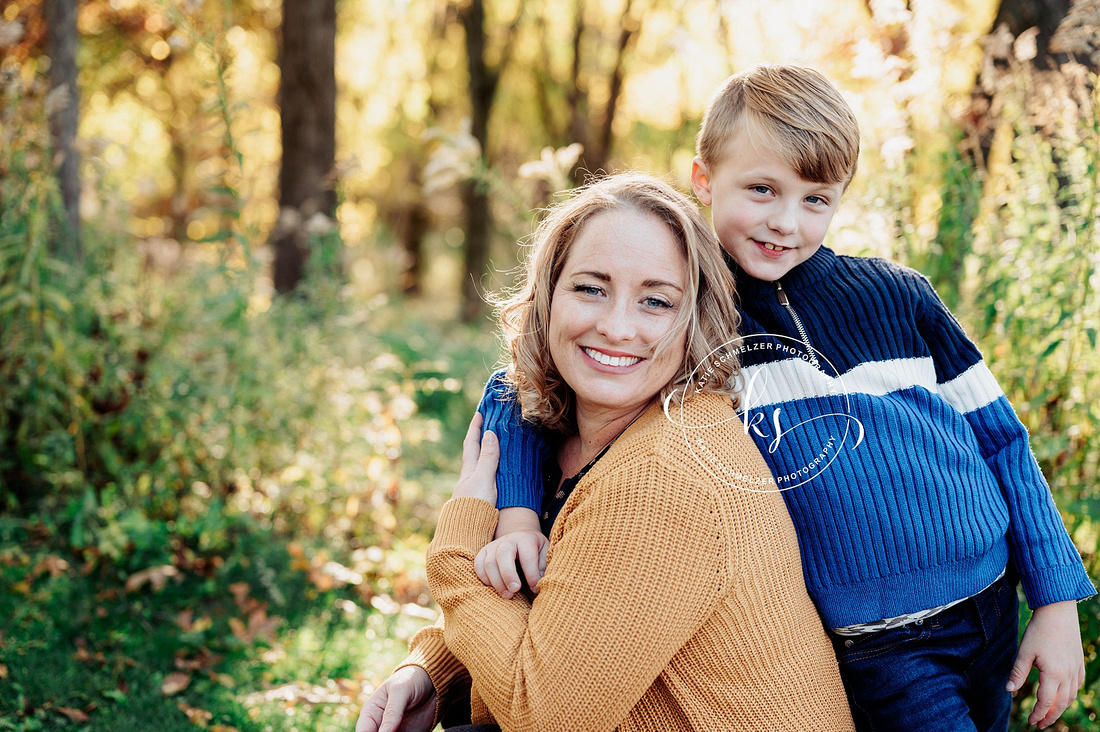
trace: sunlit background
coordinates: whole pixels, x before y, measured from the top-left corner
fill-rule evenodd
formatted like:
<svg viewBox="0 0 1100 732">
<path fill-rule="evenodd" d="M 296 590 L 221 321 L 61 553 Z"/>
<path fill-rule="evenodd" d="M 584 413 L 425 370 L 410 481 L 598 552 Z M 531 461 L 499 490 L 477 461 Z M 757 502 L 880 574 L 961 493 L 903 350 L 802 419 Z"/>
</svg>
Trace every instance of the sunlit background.
<svg viewBox="0 0 1100 732">
<path fill-rule="evenodd" d="M 351 730 L 360 702 L 401 659 L 409 635 L 435 617 L 422 562 L 438 510 L 453 488 L 460 440 L 485 379 L 501 356 L 485 294 L 508 287 L 539 209 L 595 171 L 641 169 L 663 176 L 685 191 L 700 118 L 712 93 L 730 74 L 761 62 L 811 65 L 833 80 L 857 113 L 863 137 L 860 164 L 826 241 L 840 253 L 889 257 L 925 272 L 979 346 L 1025 424 L 1068 528 L 1094 579 L 1100 577 L 1100 361 L 1096 343 L 1100 320 L 1100 122 L 1095 73 L 1100 57 L 1100 2 L 1038 3 L 1005 0 L 337 0 L 335 35 L 335 160 L 324 178 L 337 194 L 333 210 L 299 211 L 280 205 L 283 0 L 85 0 L 75 5 L 76 95 L 51 88 L 52 56 L 43 0 L 0 0 L 0 686 L 0 729 L 145 729 L 154 717 L 162 730 Z M 1095 730 L 1100 696 L 1100 604 L 1080 605 L 1088 674 L 1086 686 L 1057 729 Z M 79 155 L 78 232 L 65 224 L 65 198 L 54 172 L 64 159 L 47 123 L 74 99 L 80 116 L 71 155 Z M 497 79 L 484 137 L 477 139 L 465 18 L 483 7 L 481 73 Z M 298 230 L 310 257 L 294 290 L 278 293 L 272 273 L 279 226 Z M 472 196 L 487 204 L 487 263 L 470 266 Z M 1012 729 L 1021 729 L 1034 700 L 1034 678 L 1019 696 Z"/>
</svg>

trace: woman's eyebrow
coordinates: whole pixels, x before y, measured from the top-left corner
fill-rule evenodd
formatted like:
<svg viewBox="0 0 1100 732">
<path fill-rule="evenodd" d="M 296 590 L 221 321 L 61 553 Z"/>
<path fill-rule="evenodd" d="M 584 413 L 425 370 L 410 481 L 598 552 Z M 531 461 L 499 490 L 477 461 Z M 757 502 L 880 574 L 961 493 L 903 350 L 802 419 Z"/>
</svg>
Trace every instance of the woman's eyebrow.
<svg viewBox="0 0 1100 732">
<path fill-rule="evenodd" d="M 595 271 L 585 270 L 587 271 L 579 271 L 571 273 L 573 276 L 582 275 L 587 275 L 604 282 L 611 282 L 611 277 L 606 273 Z"/>
<path fill-rule="evenodd" d="M 643 281 L 642 286 L 647 288 L 652 287 L 668 287 L 679 292 L 683 292 L 682 288 L 674 283 L 660 280 L 651 279 Z"/>
<path fill-rule="evenodd" d="M 647 279 L 640 284 L 645 288 L 656 287 L 668 287 L 674 289 L 679 292 L 683 292 L 683 288 L 674 283 L 661 280 L 651 279 Z M 585 275 L 590 276 L 603 282 L 611 282 L 611 277 L 608 273 L 588 270 L 584 270 L 572 273 L 572 276 Z"/>
</svg>

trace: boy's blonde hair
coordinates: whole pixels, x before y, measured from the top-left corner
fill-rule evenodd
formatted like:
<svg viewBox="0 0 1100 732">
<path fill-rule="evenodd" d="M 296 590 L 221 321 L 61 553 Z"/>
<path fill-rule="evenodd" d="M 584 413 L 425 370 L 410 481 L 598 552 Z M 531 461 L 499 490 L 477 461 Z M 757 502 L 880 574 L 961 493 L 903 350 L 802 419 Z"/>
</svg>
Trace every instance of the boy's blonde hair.
<svg viewBox="0 0 1100 732">
<path fill-rule="evenodd" d="M 856 171 L 859 148 L 859 128 L 853 112 L 841 95 L 823 75 L 811 69 L 792 65 L 761 65 L 731 76 L 712 98 L 704 117 L 697 139 L 697 153 L 705 165 L 712 170 L 721 163 L 735 135 L 744 131 L 750 144 L 778 156 L 807 181 L 826 184 L 842 183 L 846 189 Z"/>
<path fill-rule="evenodd" d="M 740 381 L 740 369 L 735 355 L 719 350 L 736 339 L 740 318 L 735 305 L 735 283 L 716 237 L 692 200 L 659 179 L 640 173 L 622 173 L 599 179 L 572 193 L 568 199 L 553 206 L 537 228 L 518 288 L 511 296 L 497 299 L 503 336 L 512 357 L 506 372 L 525 418 L 570 435 L 576 431 L 573 390 L 564 382 L 550 355 L 549 334 L 552 297 L 574 241 L 592 218 L 606 212 L 629 211 L 657 218 L 667 227 L 677 241 L 686 264 L 687 285 L 674 324 L 656 346 L 654 357 L 679 345 L 682 334 L 687 337 L 677 373 L 661 392 L 662 399 L 674 393 L 678 399 L 693 393 L 709 392 L 732 396 Z"/>
</svg>

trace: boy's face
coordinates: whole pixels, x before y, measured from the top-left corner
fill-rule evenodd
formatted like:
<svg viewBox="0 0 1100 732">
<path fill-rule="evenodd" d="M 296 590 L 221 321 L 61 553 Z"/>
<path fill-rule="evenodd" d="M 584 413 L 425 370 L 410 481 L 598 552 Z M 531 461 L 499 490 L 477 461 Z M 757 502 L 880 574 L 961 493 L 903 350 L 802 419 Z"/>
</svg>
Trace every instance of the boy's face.
<svg viewBox="0 0 1100 732">
<path fill-rule="evenodd" d="M 691 180 L 696 194 L 701 202 L 712 207 L 712 222 L 721 245 L 750 276 L 765 281 L 775 281 L 812 256 L 820 247 L 840 200 L 844 187 L 842 183 L 826 184 L 808 182 L 779 157 L 758 149 L 745 138 L 744 133 L 738 133 L 731 141 L 728 151 L 719 164 L 710 169 L 697 156 L 693 162 Z"/>
</svg>

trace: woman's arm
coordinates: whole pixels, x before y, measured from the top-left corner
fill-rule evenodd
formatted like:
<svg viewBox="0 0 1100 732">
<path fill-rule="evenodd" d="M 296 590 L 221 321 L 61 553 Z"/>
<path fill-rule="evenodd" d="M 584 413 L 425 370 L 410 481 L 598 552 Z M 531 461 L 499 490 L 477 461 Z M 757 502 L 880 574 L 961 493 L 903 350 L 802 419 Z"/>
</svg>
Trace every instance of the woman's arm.
<svg viewBox="0 0 1100 732">
<path fill-rule="evenodd" d="M 472 564 L 479 549 L 492 539 L 496 516 L 485 480 L 491 460 L 467 470 L 478 458 L 475 432 L 473 450 L 464 450 L 464 487 L 445 505 L 428 556 L 428 576 L 432 591 L 446 618 L 445 637 L 448 647 L 470 672 L 476 690 L 500 726 L 510 729 L 611 729 L 620 724 L 669 662 L 709 616 L 724 592 L 728 565 L 709 487 L 669 469 L 653 454 L 636 453 L 613 467 L 600 463 L 577 489 L 555 528 L 547 570 L 533 605 L 521 597 L 504 600 L 478 580 Z"/>
</svg>

